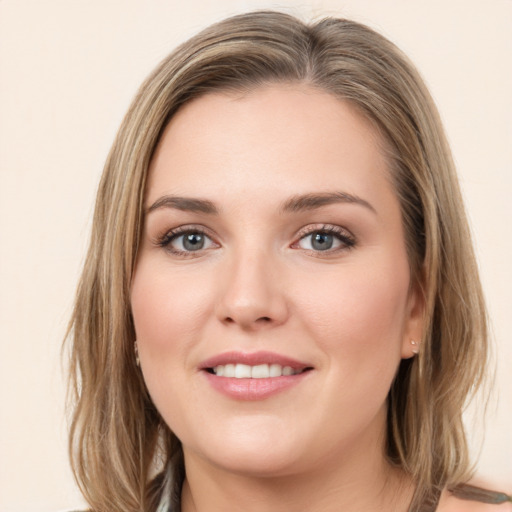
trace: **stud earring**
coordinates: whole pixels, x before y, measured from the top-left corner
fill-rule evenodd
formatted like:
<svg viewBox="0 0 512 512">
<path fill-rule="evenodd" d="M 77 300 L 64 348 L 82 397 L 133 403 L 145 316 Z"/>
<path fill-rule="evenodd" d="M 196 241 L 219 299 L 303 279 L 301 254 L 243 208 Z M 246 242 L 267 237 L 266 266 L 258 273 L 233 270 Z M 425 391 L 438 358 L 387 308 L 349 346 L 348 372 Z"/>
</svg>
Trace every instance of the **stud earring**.
<svg viewBox="0 0 512 512">
<path fill-rule="evenodd" d="M 419 349 L 417 341 L 411 340 L 412 349 L 412 353 L 414 354 L 418 354 L 419 353 Z"/>
<path fill-rule="evenodd" d="M 140 361 L 139 357 L 137 341 L 135 341 L 134 344 L 135 360 L 137 367 L 140 367 Z"/>
</svg>

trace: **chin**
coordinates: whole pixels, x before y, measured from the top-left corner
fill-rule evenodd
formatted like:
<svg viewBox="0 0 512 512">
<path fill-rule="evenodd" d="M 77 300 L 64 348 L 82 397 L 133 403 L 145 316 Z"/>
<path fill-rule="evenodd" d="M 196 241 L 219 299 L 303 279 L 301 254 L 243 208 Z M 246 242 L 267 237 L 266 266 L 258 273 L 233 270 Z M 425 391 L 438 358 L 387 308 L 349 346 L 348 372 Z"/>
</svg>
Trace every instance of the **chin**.
<svg viewBox="0 0 512 512">
<path fill-rule="evenodd" d="M 272 478 L 290 475 L 297 471 L 297 467 L 296 460 L 293 454 L 285 453 L 278 453 L 270 450 L 263 452 L 260 450 L 248 449 L 240 451 L 234 449 L 229 453 L 218 454 L 216 453 L 206 454 L 208 463 L 223 471 L 242 476 L 254 478 Z"/>
<path fill-rule="evenodd" d="M 297 470 L 300 455 L 305 445 L 299 438 L 295 438 L 289 428 L 286 432 L 272 421 L 268 422 L 264 425 L 259 422 L 231 422 L 228 429 L 210 429 L 207 437 L 203 435 L 202 445 L 187 449 L 187 439 L 183 443 L 186 462 L 188 456 L 198 456 L 209 464 L 225 471 L 242 475 L 257 477 L 272 477 L 290 474 Z"/>
</svg>

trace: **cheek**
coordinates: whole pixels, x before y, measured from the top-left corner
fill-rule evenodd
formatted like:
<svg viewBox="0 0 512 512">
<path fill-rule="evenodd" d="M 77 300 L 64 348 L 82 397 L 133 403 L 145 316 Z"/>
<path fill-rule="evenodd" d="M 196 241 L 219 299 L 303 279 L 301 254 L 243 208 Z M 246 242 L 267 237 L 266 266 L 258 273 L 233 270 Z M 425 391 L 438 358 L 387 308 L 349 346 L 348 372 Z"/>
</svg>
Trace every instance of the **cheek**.
<svg viewBox="0 0 512 512">
<path fill-rule="evenodd" d="M 169 272 L 168 265 L 160 264 L 149 258 L 139 260 L 132 284 L 131 304 L 142 370 L 146 385 L 156 407 L 176 434 L 186 432 L 186 414 L 176 414 L 176 411 L 194 410 L 194 401 L 187 378 L 190 372 L 194 372 L 193 357 L 193 348 L 199 339 L 208 306 L 211 302 L 208 287 L 199 285 L 190 274 L 177 271 Z"/>
<path fill-rule="evenodd" d="M 386 265 L 375 265 L 375 259 L 373 265 L 347 265 L 342 270 L 316 277 L 303 292 L 297 291 L 295 295 L 305 297 L 301 305 L 306 328 L 310 330 L 320 347 L 327 353 L 339 355 L 333 361 L 340 365 L 356 364 L 361 366 L 373 364 L 377 369 L 388 364 L 394 369 L 400 357 L 404 328 L 407 320 L 406 311 L 409 275 L 402 265 L 396 265 L 390 260 Z"/>
<path fill-rule="evenodd" d="M 198 337 L 200 327 L 208 313 L 212 301 L 209 295 L 209 287 L 203 285 L 195 280 L 193 274 L 176 271 L 170 277 L 169 270 L 165 265 L 156 265 L 152 262 L 143 260 L 139 262 L 133 279 L 131 295 L 131 303 L 136 333 L 140 350 L 141 360 L 165 360 L 167 355 L 174 358 L 186 353 L 187 345 Z"/>
<path fill-rule="evenodd" d="M 409 281 L 408 267 L 399 265 L 391 259 L 372 258 L 372 265 L 362 264 L 362 260 L 315 275 L 315 279 L 304 280 L 303 288 L 295 288 L 296 306 L 301 312 L 298 316 L 302 319 L 301 328 L 322 353 L 321 366 L 325 379 L 322 383 L 322 394 L 315 398 L 315 410 L 329 411 L 329 420 L 326 424 L 326 439 L 339 439 L 340 431 L 348 442 L 354 441 L 360 433 L 371 425 L 375 425 L 375 418 L 384 415 L 387 396 L 401 359 L 401 344 L 406 320 L 407 300 Z"/>
</svg>

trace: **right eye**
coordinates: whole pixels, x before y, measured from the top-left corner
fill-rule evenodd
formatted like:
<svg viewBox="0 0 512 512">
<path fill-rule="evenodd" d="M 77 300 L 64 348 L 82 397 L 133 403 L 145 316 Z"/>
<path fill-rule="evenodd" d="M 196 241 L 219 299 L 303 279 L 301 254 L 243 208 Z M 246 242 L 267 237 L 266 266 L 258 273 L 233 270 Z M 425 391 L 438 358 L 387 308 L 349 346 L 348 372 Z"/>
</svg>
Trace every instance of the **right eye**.
<svg viewBox="0 0 512 512">
<path fill-rule="evenodd" d="M 159 241 L 159 245 L 165 248 L 171 253 L 179 255 L 185 255 L 198 252 L 209 249 L 216 246 L 215 242 L 203 231 L 198 229 L 178 228 L 178 229 L 167 232 L 163 238 Z"/>
</svg>

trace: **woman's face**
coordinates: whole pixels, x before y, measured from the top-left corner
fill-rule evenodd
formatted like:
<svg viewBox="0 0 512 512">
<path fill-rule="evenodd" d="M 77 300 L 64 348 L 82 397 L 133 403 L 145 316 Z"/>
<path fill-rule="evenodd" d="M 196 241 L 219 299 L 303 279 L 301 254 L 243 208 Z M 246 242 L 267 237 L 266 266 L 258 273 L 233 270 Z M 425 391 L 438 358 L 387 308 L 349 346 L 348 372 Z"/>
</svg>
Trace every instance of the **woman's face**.
<svg viewBox="0 0 512 512">
<path fill-rule="evenodd" d="M 305 85 L 276 85 L 259 88 L 248 94 L 209 94 L 184 106 L 170 122 L 152 160 L 145 202 L 145 226 L 132 287 L 131 299 L 142 370 L 149 392 L 163 419 L 183 443 L 187 463 L 195 460 L 231 471 L 260 475 L 284 475 L 332 464 L 377 448 L 385 433 L 386 397 L 401 358 L 412 356 L 410 340 L 419 337 L 422 302 L 412 289 L 399 206 L 381 148 L 382 142 L 374 128 L 347 103 Z"/>
</svg>

